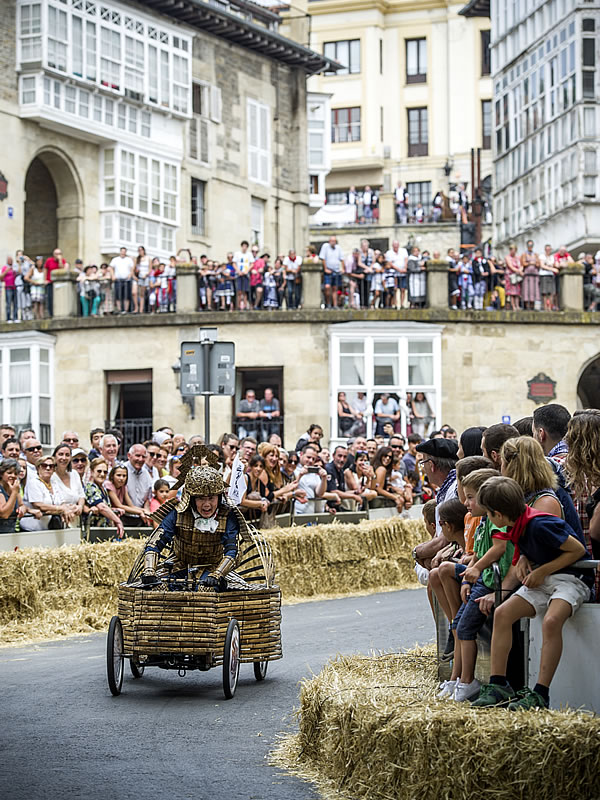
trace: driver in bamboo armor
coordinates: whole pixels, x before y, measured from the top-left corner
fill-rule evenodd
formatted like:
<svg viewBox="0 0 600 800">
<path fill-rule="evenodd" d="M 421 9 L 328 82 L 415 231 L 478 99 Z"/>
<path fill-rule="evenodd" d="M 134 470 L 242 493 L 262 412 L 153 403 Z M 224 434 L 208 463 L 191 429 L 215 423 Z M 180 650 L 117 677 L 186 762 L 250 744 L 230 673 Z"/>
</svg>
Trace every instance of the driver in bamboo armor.
<svg viewBox="0 0 600 800">
<path fill-rule="evenodd" d="M 225 488 L 222 477 L 217 470 L 211 467 L 193 466 L 186 476 L 180 501 L 166 515 L 149 540 L 145 550 L 142 582 L 149 585 L 157 583 L 156 569 L 159 555 L 167 545 L 172 545 L 175 557 L 173 575 L 180 571 L 184 575 L 189 567 L 197 567 L 200 584 L 221 589 L 226 588 L 225 576 L 233 569 L 238 553 L 238 539 L 240 527 L 236 512 L 223 496 Z"/>
</svg>

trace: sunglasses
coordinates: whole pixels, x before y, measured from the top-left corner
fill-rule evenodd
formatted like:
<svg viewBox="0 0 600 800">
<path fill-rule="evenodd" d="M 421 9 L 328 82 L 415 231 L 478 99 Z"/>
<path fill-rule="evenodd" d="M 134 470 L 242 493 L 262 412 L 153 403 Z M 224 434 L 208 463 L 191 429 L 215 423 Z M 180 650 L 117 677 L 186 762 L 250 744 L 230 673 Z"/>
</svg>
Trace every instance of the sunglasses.
<svg viewBox="0 0 600 800">
<path fill-rule="evenodd" d="M 64 441 L 68 443 L 78 443 L 80 439 L 76 438 L 66 438 L 62 441 Z"/>
<path fill-rule="evenodd" d="M 97 475 L 107 475 L 107 470 L 103 470 L 97 469 L 95 471 Z"/>
<path fill-rule="evenodd" d="M 367 455 L 369 454 L 367 450 L 357 450 L 356 453 L 356 455 Z"/>
<path fill-rule="evenodd" d="M 422 465 L 423 465 L 427 463 L 432 462 L 432 459 L 425 459 L 418 462 Z"/>
<path fill-rule="evenodd" d="M 56 467 L 54 464 L 41 464 L 40 466 L 44 467 L 45 469 L 49 469 L 53 470 L 57 468 Z"/>
<path fill-rule="evenodd" d="M 41 445 L 39 446 L 33 446 L 25 448 L 25 452 L 31 452 L 40 451 L 42 450 L 42 446 Z"/>
<path fill-rule="evenodd" d="M 148 451 L 147 454 L 149 458 L 157 458 L 159 455 L 160 454 L 156 452 L 152 452 Z"/>
<path fill-rule="evenodd" d="M 72 463 L 84 463 L 88 460 L 86 458 L 82 457 L 72 458 Z"/>
</svg>

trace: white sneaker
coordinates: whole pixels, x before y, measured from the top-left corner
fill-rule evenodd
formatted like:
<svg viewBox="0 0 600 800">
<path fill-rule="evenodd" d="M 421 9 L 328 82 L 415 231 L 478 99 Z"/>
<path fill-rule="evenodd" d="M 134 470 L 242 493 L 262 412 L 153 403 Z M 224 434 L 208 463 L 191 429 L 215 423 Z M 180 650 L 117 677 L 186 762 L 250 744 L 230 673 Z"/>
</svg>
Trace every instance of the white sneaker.
<svg viewBox="0 0 600 800">
<path fill-rule="evenodd" d="M 447 680 L 440 684 L 441 691 L 438 693 L 437 698 L 440 699 L 449 699 L 453 697 L 456 687 L 457 681 Z"/>
<path fill-rule="evenodd" d="M 477 679 L 474 679 L 473 681 L 467 684 L 457 681 L 455 690 L 452 699 L 458 702 L 465 702 L 475 698 L 479 693 L 481 685 Z"/>
</svg>

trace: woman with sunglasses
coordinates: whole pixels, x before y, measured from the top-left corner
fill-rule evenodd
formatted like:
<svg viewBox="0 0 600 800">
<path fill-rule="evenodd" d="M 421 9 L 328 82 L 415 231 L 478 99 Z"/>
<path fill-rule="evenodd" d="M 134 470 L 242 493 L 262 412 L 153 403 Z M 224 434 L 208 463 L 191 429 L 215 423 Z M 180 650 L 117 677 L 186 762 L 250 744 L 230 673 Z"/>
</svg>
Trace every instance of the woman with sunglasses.
<svg viewBox="0 0 600 800">
<path fill-rule="evenodd" d="M 289 451 L 287 454 L 287 460 L 284 465 L 281 466 L 282 471 L 289 479 L 293 479 L 295 470 L 298 466 L 299 460 L 297 453 L 294 451 Z"/>
<path fill-rule="evenodd" d="M 116 527 L 118 538 L 124 538 L 123 524 L 120 519 L 112 509 L 109 496 L 103 485 L 108 476 L 108 464 L 104 458 L 96 458 L 90 463 L 91 479 L 85 487 L 85 501 L 84 510 L 86 523 L 89 515 L 91 515 L 91 524 L 97 527 Z"/>
<path fill-rule="evenodd" d="M 375 474 L 375 489 L 377 493 L 377 497 L 370 504 L 372 508 L 395 507 L 399 513 L 404 509 L 404 499 L 401 495 L 395 494 L 392 490 L 391 482 L 393 462 L 393 452 L 391 448 L 383 446 L 378 450 L 373 460 L 373 467 Z"/>
<path fill-rule="evenodd" d="M 32 518 L 26 517 L 21 521 L 20 526 L 22 530 L 38 530 L 59 529 L 64 527 L 64 523 L 72 518 L 73 508 L 70 504 L 62 504 L 55 495 L 55 491 L 52 485 L 52 476 L 56 468 L 56 459 L 52 456 L 43 456 L 38 459 L 36 467 L 37 475 L 33 476 L 29 473 L 24 496 L 24 502 L 31 511 L 41 511 L 41 519 L 36 515 Z"/>
<path fill-rule="evenodd" d="M 71 451 L 71 459 L 72 473 L 75 473 L 80 481 L 83 490 L 88 480 L 88 464 L 89 460 L 88 456 L 82 448 L 76 448 Z"/>
<path fill-rule="evenodd" d="M 53 488 L 55 498 L 61 503 L 69 506 L 70 510 L 65 514 L 65 521 L 68 517 L 67 525 L 71 527 L 76 526 L 83 511 L 84 499 L 84 490 L 78 473 L 72 470 L 72 459 L 71 448 L 65 441 L 58 445 L 53 452 L 56 463 L 56 468 L 51 477 L 51 484 Z"/>
<path fill-rule="evenodd" d="M 362 451 L 358 450 L 355 454 L 355 470 L 348 468 L 344 471 L 347 486 L 355 490 L 363 505 L 374 500 L 377 496 L 377 492 L 375 488 L 375 472 L 369 460 L 369 456 L 366 450 Z"/>
</svg>

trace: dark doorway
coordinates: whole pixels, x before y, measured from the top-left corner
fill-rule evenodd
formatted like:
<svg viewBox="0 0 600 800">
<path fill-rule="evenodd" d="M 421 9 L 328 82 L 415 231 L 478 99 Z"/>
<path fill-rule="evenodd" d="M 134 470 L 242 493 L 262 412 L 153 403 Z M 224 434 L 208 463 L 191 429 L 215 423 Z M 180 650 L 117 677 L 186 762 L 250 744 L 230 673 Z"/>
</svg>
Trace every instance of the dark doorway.
<svg viewBox="0 0 600 800">
<path fill-rule="evenodd" d="M 54 181 L 48 169 L 40 158 L 34 158 L 27 172 L 25 182 L 24 241 L 24 252 L 33 259 L 38 255 L 49 257 L 58 244 L 57 193 Z"/>
<path fill-rule="evenodd" d="M 113 427 L 121 431 L 123 439 L 121 454 L 125 455 L 132 444 L 141 443 L 150 438 L 152 431 L 153 414 L 152 403 L 152 370 L 115 370 L 106 372 L 107 398 L 106 428 Z"/>
<path fill-rule="evenodd" d="M 236 413 L 240 402 L 245 396 L 247 390 L 251 389 L 255 391 L 257 400 L 261 401 L 264 397 L 264 391 L 268 388 L 272 389 L 275 398 L 279 400 L 281 416 L 277 422 L 272 421 L 268 430 L 279 433 L 283 442 L 284 430 L 283 422 L 284 412 L 284 399 L 283 367 L 264 368 L 260 367 L 252 368 L 236 368 L 236 393 L 233 399 L 232 419 L 233 421 L 232 430 L 237 432 Z"/>
<path fill-rule="evenodd" d="M 600 356 L 598 356 L 585 368 L 579 380 L 577 391 L 579 402 L 582 408 L 600 408 Z"/>
</svg>

